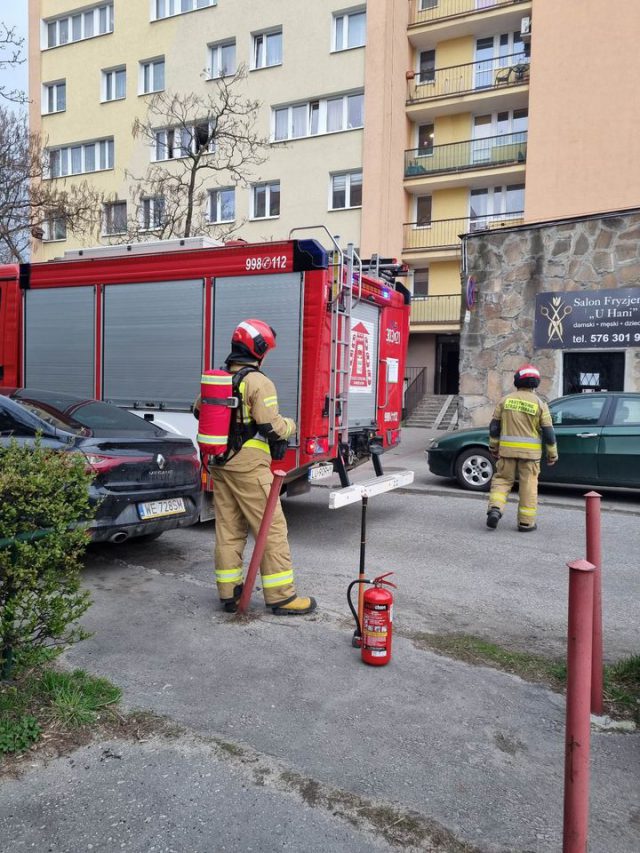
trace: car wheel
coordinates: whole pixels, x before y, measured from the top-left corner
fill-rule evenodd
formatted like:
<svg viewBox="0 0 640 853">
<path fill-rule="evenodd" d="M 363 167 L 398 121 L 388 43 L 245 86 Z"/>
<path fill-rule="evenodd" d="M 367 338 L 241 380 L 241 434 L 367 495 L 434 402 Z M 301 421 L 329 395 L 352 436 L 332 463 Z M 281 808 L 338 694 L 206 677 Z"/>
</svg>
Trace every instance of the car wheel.
<svg viewBox="0 0 640 853">
<path fill-rule="evenodd" d="M 462 452 L 456 460 L 455 473 L 457 481 L 463 488 L 474 491 L 488 491 L 494 471 L 494 463 L 488 451 L 482 448 L 472 448 Z"/>
</svg>

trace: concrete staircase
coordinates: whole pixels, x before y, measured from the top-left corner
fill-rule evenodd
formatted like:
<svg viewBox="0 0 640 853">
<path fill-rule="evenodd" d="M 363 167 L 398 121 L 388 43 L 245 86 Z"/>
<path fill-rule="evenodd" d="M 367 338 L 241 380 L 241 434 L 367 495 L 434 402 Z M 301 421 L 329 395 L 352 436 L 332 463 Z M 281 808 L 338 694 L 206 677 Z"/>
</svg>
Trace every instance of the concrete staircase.
<svg viewBox="0 0 640 853">
<path fill-rule="evenodd" d="M 407 420 L 405 425 L 409 427 L 416 427 L 445 430 L 455 428 L 457 421 L 457 413 L 458 397 L 454 395 L 428 395 L 424 396 L 412 414 Z"/>
</svg>

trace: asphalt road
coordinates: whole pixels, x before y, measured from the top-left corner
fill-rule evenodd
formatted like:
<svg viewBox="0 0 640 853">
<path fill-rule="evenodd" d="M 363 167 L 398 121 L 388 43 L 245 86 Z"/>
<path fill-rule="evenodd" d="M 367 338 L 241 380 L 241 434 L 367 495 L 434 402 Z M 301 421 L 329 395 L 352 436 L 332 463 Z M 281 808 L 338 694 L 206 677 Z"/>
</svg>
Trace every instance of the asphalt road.
<svg viewBox="0 0 640 853">
<path fill-rule="evenodd" d="M 371 499 L 368 512 L 367 573 L 396 572 L 394 661 L 383 669 L 366 668 L 350 645 L 352 626 L 345 598 L 347 583 L 357 575 L 360 534 L 360 507 L 328 510 L 328 488 L 315 487 L 309 495 L 285 501 L 299 590 L 319 598 L 319 613 L 302 620 L 276 618 L 264 610 L 258 590 L 251 602 L 255 618 L 241 624 L 217 610 L 212 580 L 213 523 L 170 533 L 153 542 L 92 550 L 85 577 L 95 601 L 84 622 L 95 635 L 65 655 L 66 664 L 106 675 L 123 687 L 125 707 L 150 709 L 186 726 L 187 734 L 171 743 L 156 741 L 143 745 L 97 743 L 0 788 L 0 838 L 12 838 L 10 849 L 177 851 L 251 850 L 341 851 L 401 849 L 459 851 L 464 841 L 476 850 L 546 853 L 561 848 L 564 697 L 506 674 L 434 655 L 412 641 L 412 632 L 466 632 L 528 650 L 562 655 L 566 639 L 567 561 L 584 555 L 584 522 L 580 492 L 543 495 L 539 532 L 522 536 L 515 529 L 515 507 L 510 507 L 497 532 L 485 528 L 485 499 L 429 479 L 423 455 L 424 433 L 384 461 L 389 470 L 415 461 L 416 484 L 410 491 Z M 594 853 L 636 853 L 640 848 L 640 734 L 593 733 L 590 850 Z M 638 498 L 607 496 L 603 518 L 605 654 L 611 659 L 638 651 Z M 105 749 L 122 757 L 101 761 Z"/>
</svg>

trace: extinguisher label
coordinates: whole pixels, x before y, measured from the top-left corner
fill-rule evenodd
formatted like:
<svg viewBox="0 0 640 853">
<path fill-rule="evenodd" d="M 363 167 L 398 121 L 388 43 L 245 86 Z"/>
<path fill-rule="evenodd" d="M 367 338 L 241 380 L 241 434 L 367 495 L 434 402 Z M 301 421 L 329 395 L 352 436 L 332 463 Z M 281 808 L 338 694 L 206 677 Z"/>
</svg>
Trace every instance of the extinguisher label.
<svg viewBox="0 0 640 853">
<path fill-rule="evenodd" d="M 373 654 L 382 655 L 386 654 L 386 646 L 388 633 L 387 628 L 388 624 L 387 615 L 388 608 L 385 604 L 384 606 L 365 607 L 364 616 L 364 644 L 365 648 L 370 649 Z"/>
</svg>

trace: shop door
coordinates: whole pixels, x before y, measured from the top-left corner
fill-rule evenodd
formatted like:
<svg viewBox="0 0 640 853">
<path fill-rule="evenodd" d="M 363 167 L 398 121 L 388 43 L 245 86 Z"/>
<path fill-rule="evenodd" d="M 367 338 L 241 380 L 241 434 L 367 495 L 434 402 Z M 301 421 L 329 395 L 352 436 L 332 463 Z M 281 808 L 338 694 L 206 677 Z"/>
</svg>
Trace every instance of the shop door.
<svg viewBox="0 0 640 853">
<path fill-rule="evenodd" d="M 457 394 L 459 389 L 459 339 L 456 337 L 437 338 L 437 351 L 436 380 L 434 392 L 437 394 Z"/>
<path fill-rule="evenodd" d="M 624 352 L 565 352 L 563 360 L 563 394 L 603 391 L 617 392 L 624 391 L 624 374 L 625 356 Z"/>
</svg>

